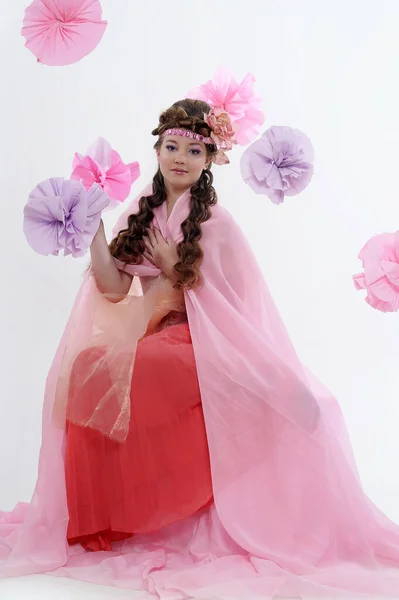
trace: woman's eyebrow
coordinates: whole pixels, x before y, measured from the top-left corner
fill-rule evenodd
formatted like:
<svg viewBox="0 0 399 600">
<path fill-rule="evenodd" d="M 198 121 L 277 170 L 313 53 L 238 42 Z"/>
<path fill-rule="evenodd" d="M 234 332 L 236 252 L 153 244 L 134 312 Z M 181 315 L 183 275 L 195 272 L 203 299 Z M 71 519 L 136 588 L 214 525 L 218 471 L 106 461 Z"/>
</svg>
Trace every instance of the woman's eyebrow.
<svg viewBox="0 0 399 600">
<path fill-rule="evenodd" d="M 178 142 L 175 140 L 170 139 L 166 139 L 166 142 L 173 143 L 177 144 Z M 200 147 L 200 142 L 190 142 L 189 144 L 190 146 L 195 145 L 199 145 Z"/>
</svg>

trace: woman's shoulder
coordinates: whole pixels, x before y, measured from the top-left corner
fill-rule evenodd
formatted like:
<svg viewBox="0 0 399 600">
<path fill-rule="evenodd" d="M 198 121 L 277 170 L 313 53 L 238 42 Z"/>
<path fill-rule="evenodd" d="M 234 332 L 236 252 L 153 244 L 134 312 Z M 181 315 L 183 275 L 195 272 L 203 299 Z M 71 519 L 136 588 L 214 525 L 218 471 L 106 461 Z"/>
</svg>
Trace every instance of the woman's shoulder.
<svg viewBox="0 0 399 600">
<path fill-rule="evenodd" d="M 222 205 L 219 202 L 211 208 L 212 214 L 210 219 L 202 224 L 202 227 L 207 230 L 211 233 L 216 235 L 220 235 L 221 233 L 239 229 L 239 225 L 233 216 L 226 207 Z"/>
<path fill-rule="evenodd" d="M 217 224 L 221 224 L 225 222 L 229 222 L 233 220 L 234 222 L 234 219 L 232 215 L 226 207 L 218 202 L 218 203 L 211 207 L 212 215 L 208 222 L 214 225 Z"/>
</svg>

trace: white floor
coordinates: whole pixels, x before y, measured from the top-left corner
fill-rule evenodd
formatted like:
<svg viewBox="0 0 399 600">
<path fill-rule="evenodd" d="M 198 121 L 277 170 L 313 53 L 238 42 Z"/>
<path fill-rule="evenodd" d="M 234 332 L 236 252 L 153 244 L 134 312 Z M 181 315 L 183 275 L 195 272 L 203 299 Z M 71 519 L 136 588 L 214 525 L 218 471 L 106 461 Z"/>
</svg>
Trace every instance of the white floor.
<svg viewBox="0 0 399 600">
<path fill-rule="evenodd" d="M 3 600 L 117 600 L 137 600 L 143 593 L 103 586 L 98 586 L 65 578 L 61 578 L 41 575 L 34 575 L 25 577 L 0 580 L 0 599 Z"/>
<path fill-rule="evenodd" d="M 16 578 L 4 580 L 0 580 L 0 599 L 3 600 L 118 600 L 138 600 L 142 595 L 142 593 L 103 586 L 98 586 L 65 578 L 61 578 L 41 575 L 35 575 L 20 578 Z M 348 596 L 344 600 L 356 600 Z M 244 600 L 252 600 L 249 596 Z M 379 600 L 376 596 L 371 600 Z M 296 600 L 291 598 L 286 600 Z"/>
</svg>

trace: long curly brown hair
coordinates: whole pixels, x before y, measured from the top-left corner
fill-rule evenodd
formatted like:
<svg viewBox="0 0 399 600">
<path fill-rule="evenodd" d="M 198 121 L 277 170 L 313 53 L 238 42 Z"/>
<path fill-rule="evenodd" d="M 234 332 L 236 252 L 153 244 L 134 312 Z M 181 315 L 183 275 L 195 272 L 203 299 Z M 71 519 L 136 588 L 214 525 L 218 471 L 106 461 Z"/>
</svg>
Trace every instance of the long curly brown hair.
<svg viewBox="0 0 399 600">
<path fill-rule="evenodd" d="M 177 247 L 179 259 L 174 268 L 179 277 L 174 286 L 177 289 L 190 289 L 200 284 L 202 280 L 200 271 L 200 267 L 203 259 L 203 251 L 199 243 L 202 235 L 201 224 L 211 217 L 211 207 L 217 203 L 217 195 L 213 185 L 213 175 L 208 167 L 202 173 L 199 179 L 190 189 L 191 195 L 190 212 L 186 220 L 182 222 L 181 227 L 184 238 Z M 118 233 L 117 237 L 112 240 L 109 247 L 112 255 L 122 261 L 134 264 L 142 264 L 145 247 L 143 239 L 154 217 L 153 209 L 163 204 L 166 200 L 166 190 L 163 176 L 159 169 L 153 179 L 153 195 L 140 197 L 139 206 L 139 212 L 128 217 L 128 227 Z M 204 113 L 208 114 L 211 108 L 208 104 L 199 100 L 185 99 L 175 103 L 160 115 L 158 127 L 152 131 L 152 135 L 160 135 L 169 128 L 180 128 L 187 129 L 205 136 L 210 136 L 211 131 L 204 119 Z M 207 145 L 207 158 L 210 159 L 218 152 L 215 146 Z M 162 142 L 162 137 L 159 137 L 153 148 L 160 149 Z"/>
</svg>

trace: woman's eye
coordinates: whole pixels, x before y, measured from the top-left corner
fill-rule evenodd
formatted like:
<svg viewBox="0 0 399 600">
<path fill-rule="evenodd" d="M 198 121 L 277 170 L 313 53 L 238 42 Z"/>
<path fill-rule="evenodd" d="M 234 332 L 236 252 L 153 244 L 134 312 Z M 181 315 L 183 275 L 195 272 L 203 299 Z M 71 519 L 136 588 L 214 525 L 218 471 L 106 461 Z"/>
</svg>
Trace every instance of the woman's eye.
<svg viewBox="0 0 399 600">
<path fill-rule="evenodd" d="M 195 155 L 197 155 L 201 154 L 201 150 L 199 149 L 191 149 L 190 152 Z M 173 151 L 176 150 L 176 147 L 171 145 L 166 145 L 166 149 L 169 151 Z"/>
</svg>

